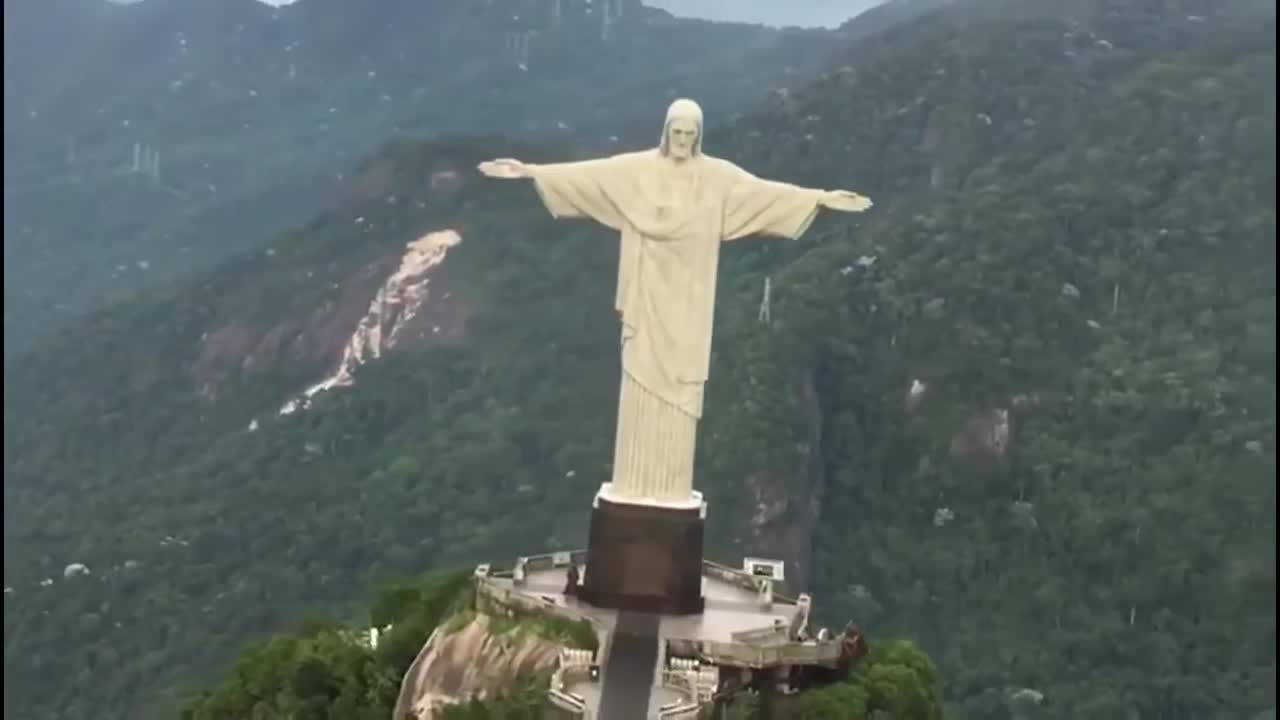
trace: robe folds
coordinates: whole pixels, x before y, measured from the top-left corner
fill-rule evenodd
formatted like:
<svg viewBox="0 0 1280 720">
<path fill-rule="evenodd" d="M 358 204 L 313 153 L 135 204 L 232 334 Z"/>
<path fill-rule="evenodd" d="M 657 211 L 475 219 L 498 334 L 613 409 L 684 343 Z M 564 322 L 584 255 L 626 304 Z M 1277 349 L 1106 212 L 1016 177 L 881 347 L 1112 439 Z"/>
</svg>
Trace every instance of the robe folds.
<svg viewBox="0 0 1280 720">
<path fill-rule="evenodd" d="M 621 233 L 621 243 L 615 301 L 622 323 L 621 344 L 623 379 L 620 401 L 613 492 L 622 495 L 681 501 L 691 496 L 693 449 L 709 369 L 720 244 L 755 234 L 797 238 L 809 228 L 819 210 L 822 191 L 761 179 L 727 161 L 701 154 L 677 164 L 655 149 L 584 161 L 528 166 L 537 191 L 553 218 L 589 218 Z"/>
</svg>

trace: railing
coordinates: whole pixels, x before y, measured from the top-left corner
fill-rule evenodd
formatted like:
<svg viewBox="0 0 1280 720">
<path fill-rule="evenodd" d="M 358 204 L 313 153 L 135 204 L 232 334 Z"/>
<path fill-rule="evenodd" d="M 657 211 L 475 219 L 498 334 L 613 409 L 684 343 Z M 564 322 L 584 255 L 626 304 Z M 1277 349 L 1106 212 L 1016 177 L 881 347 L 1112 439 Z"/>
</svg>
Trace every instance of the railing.
<svg viewBox="0 0 1280 720">
<path fill-rule="evenodd" d="M 667 646 L 683 655 L 698 658 L 716 665 L 757 668 L 785 665 L 821 665 L 834 668 L 841 658 L 842 646 L 838 639 L 797 642 L 792 637 L 799 625 L 807 624 L 808 598 L 805 594 L 797 598 L 774 594 L 773 599 L 776 603 L 798 605 L 803 618 L 798 617 L 790 625 L 763 627 L 735 633 L 731 642 L 670 639 Z M 530 573 L 585 563 L 587 552 L 582 550 L 529 556 L 520 559 L 515 570 L 491 572 L 487 565 L 477 569 L 476 580 L 477 608 L 511 614 L 518 610 L 549 613 L 573 621 L 587 620 L 599 641 L 596 657 L 602 657 L 610 637 L 604 625 L 589 614 L 559 603 L 551 596 L 539 596 L 519 582 Z M 562 668 L 553 677 L 548 694 L 555 705 L 586 720 L 591 720 L 592 713 L 584 698 L 567 689 L 584 678 L 590 667 L 576 663 Z M 700 707 L 697 688 L 679 673 L 663 672 L 663 685 L 682 693 L 686 699 L 663 705 L 658 716 L 664 720 L 691 720 L 697 717 Z M 702 574 L 750 591 L 759 591 L 758 578 L 735 568 L 704 560 Z M 514 581 L 513 586 L 503 587 L 498 580 Z"/>
<path fill-rule="evenodd" d="M 548 697 L 552 704 L 558 708 L 585 720 L 590 717 L 588 709 L 586 708 L 585 701 L 581 696 L 563 691 L 555 688 L 548 689 Z"/>
<path fill-rule="evenodd" d="M 683 695 L 682 699 L 665 704 L 659 708 L 658 717 L 662 720 L 688 720 L 696 718 L 701 707 L 696 685 L 690 682 L 687 676 L 687 671 L 662 671 L 661 682 L 662 687 L 673 690 Z"/>
<path fill-rule="evenodd" d="M 703 574 L 734 585 L 748 591 L 755 592 L 757 588 L 756 583 L 758 578 L 742 571 L 742 570 L 703 559 Z M 797 604 L 797 598 L 774 593 L 774 601 L 783 604 Z"/>
<path fill-rule="evenodd" d="M 594 655 L 588 652 L 587 659 L 599 657 L 606 647 L 609 636 L 604 626 L 590 615 L 559 604 L 552 598 L 544 596 L 536 597 L 527 590 L 519 587 L 502 587 L 494 579 L 512 580 L 516 574 L 512 572 L 490 572 L 486 570 L 475 575 L 477 609 L 508 614 L 518 611 L 546 613 L 572 621 L 586 620 L 594 632 L 599 647 Z M 558 668 L 551 678 L 548 697 L 555 706 L 584 720 L 593 720 L 594 713 L 587 705 L 585 698 L 569 689 L 574 684 L 590 677 L 591 662 L 578 662 Z M 585 552 L 549 554 L 524 558 L 524 572 L 541 570 L 585 561 Z"/>
<path fill-rule="evenodd" d="M 524 560 L 527 571 L 537 571 L 560 567 L 567 567 L 571 564 L 581 565 L 586 562 L 587 554 L 586 550 L 577 550 L 526 556 Z"/>
<path fill-rule="evenodd" d="M 568 567 L 571 563 L 580 566 L 587 562 L 587 550 L 575 550 L 526 556 L 522 560 L 526 573 L 558 567 Z M 702 573 L 748 591 L 755 592 L 757 588 L 756 583 L 759 579 L 737 568 L 704 559 L 702 563 Z M 781 604 L 797 604 L 797 598 L 775 593 L 774 599 Z M 511 578 L 514 573 L 510 570 L 489 572 L 492 577 Z"/>
<path fill-rule="evenodd" d="M 567 690 L 573 684 L 590 678 L 590 665 L 575 664 L 558 668 L 552 676 L 549 692 L 549 696 L 553 704 L 566 711 L 577 715 L 585 720 L 590 720 L 590 712 L 586 705 L 585 697 Z"/>
<path fill-rule="evenodd" d="M 504 588 L 495 583 L 492 577 L 476 577 L 477 604 L 483 610 L 487 605 L 495 605 L 504 611 L 512 608 L 535 612 L 546 612 L 571 621 L 587 620 L 596 636 L 599 644 L 603 645 L 606 628 L 597 620 L 590 615 L 562 605 L 547 597 L 533 598 L 529 592 Z"/>
<path fill-rule="evenodd" d="M 787 664 L 835 666 L 841 657 L 841 645 L 839 640 L 795 642 L 773 645 L 751 645 L 746 643 L 671 639 L 667 641 L 669 650 L 682 656 L 697 657 L 712 664 L 738 667 L 759 668 Z"/>
<path fill-rule="evenodd" d="M 770 644 L 785 643 L 789 641 L 788 624 L 768 626 L 731 633 L 731 640 L 736 643 L 755 644 Z"/>
<path fill-rule="evenodd" d="M 751 641 L 780 638 L 787 633 L 786 628 L 761 628 L 749 631 L 737 642 L 724 642 L 672 639 L 668 641 L 671 646 L 680 649 L 681 654 L 704 658 L 708 661 L 724 665 L 758 668 L 784 664 L 804 664 L 834 666 L 840 658 L 841 646 L 838 639 L 824 641 L 788 642 L 766 645 L 751 645 Z M 499 587 L 492 579 L 505 574 L 494 574 L 477 578 L 477 594 L 479 599 L 491 602 L 501 607 L 512 607 L 552 613 L 570 620 L 586 619 L 602 642 L 609 635 L 603 625 L 589 615 L 559 604 L 550 599 L 535 600 L 527 591 Z M 726 581 L 741 582 L 745 588 L 751 586 L 752 578 L 736 570 L 704 560 L 704 566 L 713 576 L 723 574 Z M 535 568 L 552 562 L 552 554 L 527 558 L 525 563 L 536 563 Z M 570 553 L 571 559 L 576 560 L 580 553 Z"/>
</svg>

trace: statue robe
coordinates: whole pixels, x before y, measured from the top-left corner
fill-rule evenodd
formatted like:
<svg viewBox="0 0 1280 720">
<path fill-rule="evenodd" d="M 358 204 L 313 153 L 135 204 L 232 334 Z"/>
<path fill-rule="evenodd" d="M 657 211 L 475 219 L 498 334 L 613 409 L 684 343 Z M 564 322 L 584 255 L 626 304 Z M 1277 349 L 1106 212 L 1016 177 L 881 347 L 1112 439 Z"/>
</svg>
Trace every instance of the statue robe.
<svg viewBox="0 0 1280 720">
<path fill-rule="evenodd" d="M 815 219 L 823 192 L 758 178 L 725 160 L 698 154 L 678 168 L 655 149 L 586 161 L 531 166 L 532 179 L 545 206 L 555 218 L 590 218 L 620 232 L 621 243 L 615 305 L 622 321 L 622 381 L 612 493 L 626 497 L 681 502 L 692 498 L 692 463 L 697 421 L 702 415 L 704 385 L 708 377 L 720 243 L 758 234 L 798 238 Z"/>
</svg>

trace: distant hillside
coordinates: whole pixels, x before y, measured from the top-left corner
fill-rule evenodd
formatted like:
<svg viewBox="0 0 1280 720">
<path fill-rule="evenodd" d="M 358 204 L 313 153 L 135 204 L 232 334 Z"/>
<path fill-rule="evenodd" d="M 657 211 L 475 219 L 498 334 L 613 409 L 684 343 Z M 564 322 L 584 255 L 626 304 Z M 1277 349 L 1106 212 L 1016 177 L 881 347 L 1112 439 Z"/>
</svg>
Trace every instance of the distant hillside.
<svg viewBox="0 0 1280 720">
<path fill-rule="evenodd" d="M 254 246 L 330 205 L 352 165 L 390 136 L 499 131 L 570 136 L 603 147 L 646 133 L 674 94 L 696 94 L 718 115 L 736 111 L 771 88 L 794 84 L 812 73 L 842 40 L 841 32 L 796 31 L 678 19 L 630 0 L 506 0 L 498 2 L 396 0 L 371 4 L 306 0 L 276 10 L 254 0 L 209 3 L 195 0 L 152 0 L 122 7 L 95 0 L 7 0 L 5 7 L 5 347 L 102 304 L 172 280 Z"/>
<path fill-rule="evenodd" d="M 873 213 L 855 219 L 824 216 L 800 243 L 751 240 L 725 249 L 715 352 L 696 481 L 712 501 L 708 543 L 713 559 L 760 552 L 787 558 L 789 581 L 814 593 L 829 623 L 852 618 L 875 636 L 912 638 L 935 659 L 950 718 L 1252 717 L 1275 706 L 1275 9 L 1184 0 L 1083 0 L 1045 4 L 974 1 L 923 16 L 852 46 L 817 81 L 778 92 L 758 111 L 708 128 L 707 149 L 759 173 L 820 187 L 850 187 L 877 199 Z M 591 225 L 550 221 L 528 186 L 485 182 L 469 170 L 483 156 L 569 159 L 597 149 L 585 143 L 476 136 L 390 142 L 357 169 L 349 192 L 310 222 L 186 283 L 95 314 L 5 369 L 5 716 L 155 718 L 228 664 L 245 642 L 272 634 L 312 608 L 345 615 L 362 587 L 381 578 L 583 543 L 589 497 L 608 470 L 616 396 L 615 239 Z M 315 394 L 308 409 L 281 416 L 280 409 L 345 366 L 353 347 L 366 359 L 343 386 Z M 405 245 L 446 229 L 462 238 L 440 258 Z M 398 338 L 371 353 L 372 327 Z M 767 321 L 759 313 L 766 277 L 772 290 Z"/>
</svg>

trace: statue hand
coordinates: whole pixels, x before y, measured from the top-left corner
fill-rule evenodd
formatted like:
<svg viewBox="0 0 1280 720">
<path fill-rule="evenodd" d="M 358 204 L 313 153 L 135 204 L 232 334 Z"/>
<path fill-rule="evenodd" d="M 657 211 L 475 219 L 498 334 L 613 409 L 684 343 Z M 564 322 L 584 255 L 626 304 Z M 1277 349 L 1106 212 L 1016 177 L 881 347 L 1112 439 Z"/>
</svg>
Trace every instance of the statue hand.
<svg viewBox="0 0 1280 720">
<path fill-rule="evenodd" d="M 507 158 L 503 158 L 479 163 L 477 167 L 480 172 L 488 177 L 504 179 L 513 179 L 530 177 L 529 167 L 519 160 Z"/>
<path fill-rule="evenodd" d="M 842 190 L 827 191 L 821 201 L 821 205 L 830 209 L 843 212 L 863 212 L 872 207 L 873 203 L 869 198 L 850 191 Z"/>
</svg>

